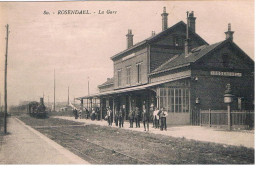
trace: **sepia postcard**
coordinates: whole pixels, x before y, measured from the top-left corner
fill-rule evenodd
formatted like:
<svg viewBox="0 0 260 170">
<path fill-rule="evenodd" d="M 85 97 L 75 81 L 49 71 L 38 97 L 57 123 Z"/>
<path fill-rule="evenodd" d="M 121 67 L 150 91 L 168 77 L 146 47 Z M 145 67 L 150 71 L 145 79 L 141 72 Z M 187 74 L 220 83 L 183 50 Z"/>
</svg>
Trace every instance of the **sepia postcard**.
<svg viewBox="0 0 260 170">
<path fill-rule="evenodd" d="M 60 165 L 64 164 L 99 165 L 220 165 L 256 165 L 255 152 L 255 9 L 255 0 L 227 1 L 67 1 L 45 2 L 0 2 L 0 168 L 4 165 Z"/>
</svg>

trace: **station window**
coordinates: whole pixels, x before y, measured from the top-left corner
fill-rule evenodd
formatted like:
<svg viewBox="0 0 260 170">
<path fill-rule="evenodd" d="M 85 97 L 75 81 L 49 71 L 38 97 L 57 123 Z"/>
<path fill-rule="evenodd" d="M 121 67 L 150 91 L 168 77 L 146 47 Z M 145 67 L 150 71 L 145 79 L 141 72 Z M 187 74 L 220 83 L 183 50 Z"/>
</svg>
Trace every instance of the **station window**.
<svg viewBox="0 0 260 170">
<path fill-rule="evenodd" d="M 168 93 L 169 97 L 168 98 L 168 102 L 169 110 L 167 111 L 174 112 L 174 107 L 175 107 L 174 103 L 175 99 L 174 95 L 175 93 L 175 89 L 173 88 L 169 88 Z"/>
<path fill-rule="evenodd" d="M 117 71 L 118 77 L 118 86 L 121 86 L 122 84 L 122 69 L 120 69 Z"/>
<path fill-rule="evenodd" d="M 126 78 L 127 84 L 130 84 L 131 82 L 131 66 L 127 66 L 129 67 L 126 67 Z"/>
<path fill-rule="evenodd" d="M 182 108 L 182 112 L 186 113 L 189 112 L 189 90 L 187 89 L 182 89 L 182 93 L 183 93 L 182 97 L 183 99 Z"/>
<path fill-rule="evenodd" d="M 137 69 L 137 82 L 140 83 L 141 83 L 141 80 L 142 76 L 141 78 L 142 74 L 141 73 L 142 69 L 141 71 L 142 62 L 137 64 L 136 63 Z"/>
<path fill-rule="evenodd" d="M 189 93 L 189 89 L 187 88 L 160 88 L 159 92 L 160 98 L 159 97 L 160 107 L 159 105 L 160 109 L 162 107 L 166 108 L 169 112 L 180 113 L 189 113 Z"/>
<path fill-rule="evenodd" d="M 181 112 L 182 108 L 181 108 L 183 100 L 182 102 L 182 95 L 181 94 L 182 90 L 180 89 L 175 89 L 175 102 L 174 103 L 175 107 L 175 111 L 173 112 Z"/>
<path fill-rule="evenodd" d="M 160 91 L 160 108 L 162 108 L 162 107 L 167 109 L 168 111 L 167 102 L 167 89 L 165 88 L 161 88 Z"/>
</svg>

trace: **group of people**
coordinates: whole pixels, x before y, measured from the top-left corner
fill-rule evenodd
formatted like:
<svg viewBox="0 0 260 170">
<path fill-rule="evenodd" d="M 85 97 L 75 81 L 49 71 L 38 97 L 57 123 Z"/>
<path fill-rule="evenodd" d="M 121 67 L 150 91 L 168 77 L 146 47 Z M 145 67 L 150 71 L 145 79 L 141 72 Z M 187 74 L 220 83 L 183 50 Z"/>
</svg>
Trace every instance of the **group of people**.
<svg viewBox="0 0 260 170">
<path fill-rule="evenodd" d="M 86 117 L 84 118 L 94 120 L 99 119 L 100 113 L 100 111 L 98 107 L 94 108 L 94 107 L 90 109 L 90 111 L 86 108 L 85 107 L 86 113 Z"/>
<path fill-rule="evenodd" d="M 159 108 L 151 106 L 149 111 L 147 111 L 144 105 L 142 109 L 140 109 L 136 107 L 130 111 L 128 117 L 130 125 L 130 128 L 133 128 L 135 121 L 135 126 L 136 128 L 140 128 L 140 122 L 142 121 L 143 123 L 144 131 L 149 131 L 149 123 L 153 122 L 153 128 L 160 128 L 160 130 L 167 130 L 166 118 L 168 114 L 165 108 L 157 109 Z M 121 128 L 124 127 L 124 120 L 126 113 L 126 111 L 124 105 L 122 106 L 117 108 L 116 107 L 114 115 L 110 107 L 107 107 L 105 119 L 106 120 L 108 121 L 108 125 L 111 126 L 113 121 L 117 127 Z M 98 119 L 99 114 L 100 116 L 100 111 L 98 107 L 89 110 L 85 107 L 86 113 L 85 119 L 89 119 L 93 120 Z M 75 108 L 74 107 L 73 112 L 75 119 L 79 119 L 78 118 L 82 119 L 83 115 L 82 116 L 82 111 Z"/>
<path fill-rule="evenodd" d="M 90 119 L 93 120 L 98 119 L 98 117 L 100 114 L 99 108 L 97 107 L 95 108 L 91 108 L 90 111 L 86 108 L 85 109 L 85 114 L 86 112 L 85 117 L 86 119 Z M 83 115 L 82 110 L 74 108 L 73 111 L 73 115 L 74 113 L 75 119 L 81 118 L 80 119 L 84 118 L 83 117 Z"/>
<path fill-rule="evenodd" d="M 117 126 L 119 126 L 119 128 L 123 127 L 124 125 L 125 109 L 126 108 L 121 107 L 120 108 L 115 110 L 114 119 L 116 127 Z M 112 126 L 112 121 L 113 113 L 111 109 L 110 108 L 109 106 L 107 109 L 107 113 L 105 117 L 105 119 L 108 121 L 108 125 L 111 126 Z"/>
<path fill-rule="evenodd" d="M 149 123 L 152 122 L 153 124 L 153 128 L 159 128 L 160 126 L 160 130 L 167 130 L 166 118 L 168 115 L 166 109 L 162 108 L 160 110 L 157 108 L 152 106 L 150 110 L 151 111 L 147 111 L 145 107 L 145 106 L 142 107 L 144 108 L 140 110 L 138 107 L 136 107 L 130 111 L 128 116 L 130 125 L 130 128 L 134 128 L 133 127 L 135 121 L 135 124 L 136 128 L 140 128 L 140 121 L 144 122 L 143 123 L 144 131 L 149 131 Z M 105 118 L 108 122 L 108 126 L 112 126 L 113 119 L 114 121 L 116 126 L 119 126 L 119 128 L 123 127 L 124 123 L 125 112 L 125 108 L 123 107 L 118 108 L 120 109 L 115 109 L 115 113 L 113 116 L 113 112 L 110 107 L 107 107 L 107 113 L 105 117 Z"/>
<path fill-rule="evenodd" d="M 153 113 L 152 120 L 153 118 L 153 127 L 155 128 L 159 128 L 160 126 L 160 130 L 167 130 L 167 127 L 166 118 L 168 115 L 168 113 L 165 108 L 161 108 L 160 110 L 157 108 L 155 108 L 152 113 Z"/>
<path fill-rule="evenodd" d="M 143 109 L 144 110 L 140 110 L 137 106 L 136 108 L 131 111 L 130 110 L 129 116 L 130 128 L 133 128 L 133 125 L 135 121 L 136 128 L 140 128 L 140 122 L 142 119 L 144 128 L 145 132 L 147 128 L 148 132 L 149 130 L 149 114 L 145 108 L 144 106 Z"/>
</svg>

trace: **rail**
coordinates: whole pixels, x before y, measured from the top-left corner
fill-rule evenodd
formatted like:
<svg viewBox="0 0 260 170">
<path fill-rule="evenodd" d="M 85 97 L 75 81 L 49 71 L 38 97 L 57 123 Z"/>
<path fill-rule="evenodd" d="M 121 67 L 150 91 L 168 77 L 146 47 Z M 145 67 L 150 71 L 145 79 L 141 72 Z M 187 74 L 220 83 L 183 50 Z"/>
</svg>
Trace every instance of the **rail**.
<svg viewBox="0 0 260 170">
<path fill-rule="evenodd" d="M 144 160 L 141 160 L 139 159 L 124 153 L 118 151 L 113 149 L 111 149 L 101 145 L 94 142 L 89 141 L 89 140 L 79 136 L 75 136 L 71 134 L 61 130 L 59 130 L 55 128 L 52 129 L 58 132 L 62 133 L 70 137 L 72 138 L 70 139 L 74 139 L 79 140 L 85 143 L 88 143 L 92 145 L 92 147 L 96 147 L 101 148 L 104 150 L 110 151 L 112 153 L 116 153 L 122 156 L 127 157 L 134 160 L 138 161 L 139 163 L 146 164 L 153 164 L 151 163 L 150 163 Z M 65 143 L 66 147 L 72 148 L 71 149 L 76 151 L 90 159 L 96 163 L 106 163 L 104 162 L 103 162 L 94 158 L 93 158 L 90 156 L 84 153 L 78 149 L 74 146 L 68 145 L 70 144 L 66 144 Z"/>
</svg>

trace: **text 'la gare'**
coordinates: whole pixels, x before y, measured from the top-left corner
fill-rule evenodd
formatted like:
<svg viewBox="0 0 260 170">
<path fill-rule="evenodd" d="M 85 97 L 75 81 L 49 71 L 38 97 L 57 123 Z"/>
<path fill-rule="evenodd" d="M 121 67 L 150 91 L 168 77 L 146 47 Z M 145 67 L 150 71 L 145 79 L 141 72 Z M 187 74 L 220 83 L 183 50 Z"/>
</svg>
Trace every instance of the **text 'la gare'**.
<svg viewBox="0 0 260 170">
<path fill-rule="evenodd" d="M 99 10 L 98 14 L 117 14 L 117 11 L 106 10 L 106 12 L 103 10 Z"/>
</svg>

